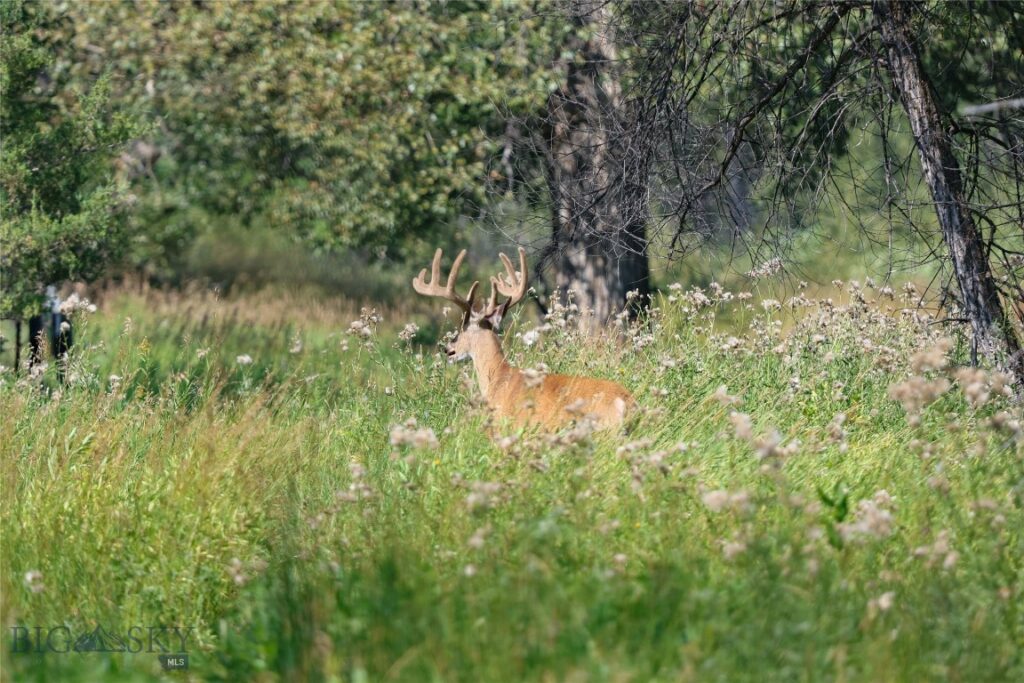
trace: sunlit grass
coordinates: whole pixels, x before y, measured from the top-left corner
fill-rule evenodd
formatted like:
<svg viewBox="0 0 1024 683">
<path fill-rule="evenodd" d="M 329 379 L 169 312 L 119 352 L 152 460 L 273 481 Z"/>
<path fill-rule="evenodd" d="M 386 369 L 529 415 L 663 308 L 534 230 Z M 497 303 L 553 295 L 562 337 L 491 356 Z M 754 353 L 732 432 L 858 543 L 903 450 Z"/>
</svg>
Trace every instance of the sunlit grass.
<svg viewBox="0 0 1024 683">
<path fill-rule="evenodd" d="M 449 366 L 436 353 L 437 321 L 410 310 L 362 314 L 371 334 L 349 327 L 361 312 L 341 300 L 255 295 L 223 300 L 198 290 L 187 294 L 120 290 L 103 297 L 99 312 L 82 323 L 69 386 L 58 390 L 52 367 L 36 382 L 5 375 L 0 393 L 3 492 L 2 608 L 4 625 L 66 625 L 78 634 L 99 624 L 112 633 L 155 624 L 192 625 L 191 675 L 210 680 L 963 680 L 1013 680 L 1023 678 L 1024 457 L 1019 406 L 1000 394 L 998 375 L 958 379 L 944 366 L 966 356 L 960 344 L 935 352 L 948 332 L 920 317 L 909 295 L 846 288 L 835 305 L 801 298 L 776 305 L 721 292 L 668 289 L 650 320 L 619 338 L 582 342 L 558 312 L 543 326 L 524 314 L 510 325 L 505 346 L 516 365 L 616 378 L 634 391 L 644 409 L 628 435 L 575 433 L 556 442 L 530 433 L 492 439 L 467 366 Z M 161 675 L 154 654 L 13 654 L 5 645 L 4 677 L 45 680 L 145 679 Z M 924 406 L 913 385 L 890 394 L 891 387 L 916 376 L 952 384 Z M 391 444 L 410 419 L 437 438 Z M 412 319 L 424 327 L 410 344 L 398 334 Z"/>
</svg>

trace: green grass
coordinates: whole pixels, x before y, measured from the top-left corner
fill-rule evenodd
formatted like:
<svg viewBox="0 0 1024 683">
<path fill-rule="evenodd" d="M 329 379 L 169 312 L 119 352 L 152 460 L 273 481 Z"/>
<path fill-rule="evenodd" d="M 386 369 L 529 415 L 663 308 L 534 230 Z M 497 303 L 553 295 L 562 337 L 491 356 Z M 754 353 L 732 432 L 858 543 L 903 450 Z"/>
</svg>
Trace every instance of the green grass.
<svg viewBox="0 0 1024 683">
<path fill-rule="evenodd" d="M 893 311 L 900 303 L 806 306 L 782 337 L 774 315 L 736 301 L 695 309 L 685 297 L 663 299 L 651 322 L 620 340 L 582 341 L 556 324 L 529 348 L 515 335 L 535 325 L 524 316 L 508 332 L 505 345 L 515 364 L 619 379 L 635 392 L 644 410 L 628 435 L 596 435 L 555 443 L 534 434 L 499 444 L 491 439 L 466 366 L 448 366 L 435 353 L 439 326 L 418 313 L 423 328 L 411 346 L 397 340 L 410 312 L 387 312 L 368 343 L 344 332 L 358 313 L 343 301 L 262 295 L 223 301 L 198 292 L 180 295 L 124 291 L 107 294 L 98 313 L 81 326 L 71 385 L 57 392 L 53 367 L 36 383 L 5 374 L 0 391 L 0 443 L 3 449 L 2 567 L 3 675 L 5 680 L 153 680 L 164 676 L 154 654 L 12 653 L 11 627 L 25 625 L 127 633 L 132 626 L 190 626 L 190 676 L 197 680 L 492 681 L 1024 680 L 1024 456 L 1019 405 L 997 396 L 973 408 L 956 382 L 912 424 L 888 388 L 911 375 L 911 357 L 936 343 L 939 329 Z M 437 449 L 390 445 L 391 429 L 411 418 L 438 435 Z M 732 409 L 750 416 L 753 435 L 736 434 Z M 731 408 L 712 397 L 721 384 L 743 403 Z M 778 429 L 782 453 L 758 441 Z M 720 331 L 711 312 L 732 322 Z"/>
</svg>

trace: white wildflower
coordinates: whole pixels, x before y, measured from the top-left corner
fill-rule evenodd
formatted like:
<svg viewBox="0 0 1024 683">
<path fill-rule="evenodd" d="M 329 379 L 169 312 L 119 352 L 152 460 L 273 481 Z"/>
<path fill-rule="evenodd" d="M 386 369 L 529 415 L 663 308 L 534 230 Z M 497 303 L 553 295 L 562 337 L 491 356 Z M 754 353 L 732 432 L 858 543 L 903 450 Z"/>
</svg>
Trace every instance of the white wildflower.
<svg viewBox="0 0 1024 683">
<path fill-rule="evenodd" d="M 920 414 L 923 408 L 943 395 L 950 387 L 949 381 L 944 378 L 940 378 L 930 381 L 920 376 L 914 376 L 904 382 L 892 385 L 889 389 L 889 397 L 900 402 L 907 413 L 910 424 L 915 425 L 920 424 Z"/>
<path fill-rule="evenodd" d="M 65 316 L 69 316 L 82 311 L 93 313 L 97 310 L 96 306 L 90 303 L 88 299 L 80 298 L 77 293 L 73 293 L 59 305 L 59 312 Z"/>
<path fill-rule="evenodd" d="M 773 258 L 755 267 L 747 273 L 747 276 L 753 279 L 759 279 L 771 276 L 781 272 L 783 264 L 780 258 Z"/>
<path fill-rule="evenodd" d="M 914 556 L 924 559 L 930 568 L 941 562 L 942 568 L 947 571 L 952 570 L 956 565 L 959 559 L 959 553 L 953 549 L 950 539 L 950 531 L 943 529 L 938 532 L 933 543 L 917 547 L 913 552 Z"/>
<path fill-rule="evenodd" d="M 742 344 L 741 340 L 734 336 L 729 336 L 721 345 L 720 347 L 722 351 L 731 351 L 741 346 Z"/>
<path fill-rule="evenodd" d="M 466 499 L 466 505 L 472 511 L 480 509 L 487 509 L 495 507 L 499 501 L 499 495 L 502 489 L 502 485 L 497 482 L 475 481 L 470 484 L 470 492 Z"/>
<path fill-rule="evenodd" d="M 893 498 L 884 490 L 879 490 L 872 499 L 865 499 L 858 502 L 852 521 L 836 525 L 843 540 L 854 541 L 870 538 L 882 539 L 887 537 L 893 533 L 894 518 L 890 509 L 893 504 Z"/>
<path fill-rule="evenodd" d="M 936 370 L 940 370 L 946 367 L 946 356 L 953 346 L 953 341 L 948 338 L 942 338 L 936 342 L 934 346 L 915 353 L 911 358 L 911 367 L 914 372 L 919 373 Z"/>
<path fill-rule="evenodd" d="M 531 347 L 539 341 L 540 337 L 540 331 L 537 327 L 533 329 L 529 330 L 521 335 L 521 339 L 524 345 L 528 347 Z"/>
<path fill-rule="evenodd" d="M 351 322 L 348 330 L 348 334 L 359 336 L 366 338 L 370 337 L 372 334 L 372 328 L 363 321 L 361 320 L 356 320 Z"/>
<path fill-rule="evenodd" d="M 487 536 L 491 530 L 490 524 L 485 526 L 478 528 L 473 534 L 467 542 L 468 546 L 473 549 L 480 549 L 484 547 Z"/>
<path fill-rule="evenodd" d="M 407 323 L 398 335 L 400 340 L 406 342 L 411 342 L 420 329 L 416 323 Z"/>
<path fill-rule="evenodd" d="M 415 418 L 411 418 L 403 424 L 392 426 L 390 432 L 390 445 L 397 447 L 405 445 L 420 449 L 435 449 L 440 445 L 433 430 L 427 427 L 419 428 Z"/>
<path fill-rule="evenodd" d="M 747 545 L 743 541 L 737 540 L 733 540 L 729 541 L 725 541 L 722 545 L 723 556 L 728 560 L 732 560 L 746 551 Z"/>
<path fill-rule="evenodd" d="M 751 419 L 748 414 L 736 411 L 732 411 L 729 415 L 729 419 L 734 428 L 736 438 L 749 441 L 753 436 L 753 428 Z"/>
<path fill-rule="evenodd" d="M 523 378 L 527 388 L 534 388 L 542 384 L 548 372 L 547 365 L 541 364 L 534 368 L 526 368 L 521 371 L 521 375 Z"/>
<path fill-rule="evenodd" d="M 985 370 L 974 368 L 960 368 L 955 374 L 958 383 L 962 388 L 964 394 L 972 408 L 978 408 L 984 406 L 989 400 L 993 393 L 1007 395 L 1004 390 L 1008 385 L 1002 373 L 993 373 L 991 377 Z"/>
<path fill-rule="evenodd" d="M 24 583 L 29 590 L 34 593 L 41 593 L 45 588 L 43 581 L 43 575 L 41 571 L 37 570 L 30 570 L 24 574 Z"/>
<path fill-rule="evenodd" d="M 738 511 L 750 511 L 753 507 L 749 495 L 746 491 L 740 491 L 732 492 L 720 489 L 705 492 L 702 496 L 702 501 L 707 508 L 713 512 L 720 512 L 730 509 Z"/>
<path fill-rule="evenodd" d="M 868 605 L 869 613 L 873 616 L 879 612 L 885 612 L 891 609 L 894 604 L 895 593 L 892 591 L 887 591 L 879 596 L 870 600 Z"/>
<path fill-rule="evenodd" d="M 242 586 L 248 581 L 248 577 L 243 570 L 243 563 L 239 558 L 235 557 L 230 562 L 227 569 L 229 575 L 236 585 Z"/>
</svg>

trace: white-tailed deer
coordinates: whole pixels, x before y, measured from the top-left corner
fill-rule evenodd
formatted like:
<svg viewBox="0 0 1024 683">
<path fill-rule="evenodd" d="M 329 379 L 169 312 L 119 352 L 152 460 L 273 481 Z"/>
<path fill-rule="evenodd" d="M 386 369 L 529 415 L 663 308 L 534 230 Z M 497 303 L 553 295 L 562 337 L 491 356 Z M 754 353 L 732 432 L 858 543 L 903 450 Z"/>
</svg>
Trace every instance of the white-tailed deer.
<svg viewBox="0 0 1024 683">
<path fill-rule="evenodd" d="M 427 269 L 423 269 L 412 282 L 414 290 L 423 295 L 442 298 L 455 304 L 463 313 L 461 329 L 456 338 L 445 348 L 449 358 L 455 360 L 472 359 L 482 395 L 497 418 L 503 418 L 518 426 L 538 426 L 550 430 L 564 426 L 576 419 L 589 418 L 600 428 L 614 427 L 622 424 L 636 402 L 629 391 L 613 381 L 553 374 L 530 378 L 506 361 L 497 332 L 505 314 L 525 297 L 528 287 L 525 249 L 519 248 L 520 267 L 518 273 L 506 254 L 499 254 L 506 274 L 490 278 L 491 290 L 489 299 L 476 308 L 475 297 L 479 282 L 474 282 L 464 298 L 455 291 L 456 279 L 466 251 L 462 250 L 455 259 L 445 283 L 440 280 L 442 249 L 436 249 L 432 264 L 430 281 L 426 280 Z"/>
</svg>

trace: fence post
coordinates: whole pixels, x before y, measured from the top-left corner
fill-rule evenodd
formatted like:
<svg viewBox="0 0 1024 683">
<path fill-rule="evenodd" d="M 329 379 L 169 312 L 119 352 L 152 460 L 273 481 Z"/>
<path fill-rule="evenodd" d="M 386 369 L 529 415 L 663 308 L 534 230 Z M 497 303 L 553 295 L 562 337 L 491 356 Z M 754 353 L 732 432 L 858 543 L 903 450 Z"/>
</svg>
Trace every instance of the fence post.
<svg viewBox="0 0 1024 683">
<path fill-rule="evenodd" d="M 14 372 L 16 377 L 20 369 L 20 356 L 21 334 L 21 320 L 18 318 L 15 322 L 15 336 L 14 359 Z"/>
</svg>

